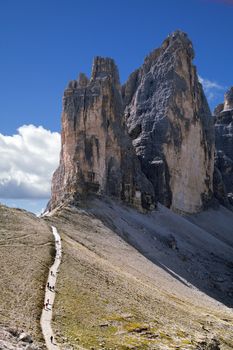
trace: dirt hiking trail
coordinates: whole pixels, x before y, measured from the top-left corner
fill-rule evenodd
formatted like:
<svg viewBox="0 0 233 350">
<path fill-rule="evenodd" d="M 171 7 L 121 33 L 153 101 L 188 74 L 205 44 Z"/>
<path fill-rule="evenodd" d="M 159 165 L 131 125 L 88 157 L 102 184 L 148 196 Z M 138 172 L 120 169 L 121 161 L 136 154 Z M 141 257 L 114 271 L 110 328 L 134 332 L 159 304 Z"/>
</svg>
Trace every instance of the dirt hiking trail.
<svg viewBox="0 0 233 350">
<path fill-rule="evenodd" d="M 58 233 L 56 228 L 52 225 L 52 232 L 54 236 L 55 240 L 56 255 L 54 262 L 49 271 L 49 275 L 47 281 L 45 292 L 44 304 L 45 306 L 43 309 L 40 322 L 42 330 L 43 335 L 46 343 L 47 349 L 52 350 L 56 349 L 57 350 L 61 350 L 56 342 L 51 325 L 52 317 L 52 309 L 55 297 L 56 290 L 55 288 L 57 276 L 58 269 L 61 261 L 62 252 L 61 247 L 61 239 Z M 50 286 L 51 288 L 47 287 Z"/>
</svg>

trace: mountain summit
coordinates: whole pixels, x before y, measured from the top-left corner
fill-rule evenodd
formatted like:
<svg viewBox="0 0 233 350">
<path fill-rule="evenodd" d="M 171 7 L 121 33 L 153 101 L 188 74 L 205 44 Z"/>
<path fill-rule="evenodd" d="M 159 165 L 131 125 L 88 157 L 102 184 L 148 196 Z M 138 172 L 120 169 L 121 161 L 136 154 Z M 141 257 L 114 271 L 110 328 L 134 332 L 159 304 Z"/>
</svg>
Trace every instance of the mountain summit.
<svg viewBox="0 0 233 350">
<path fill-rule="evenodd" d="M 48 207 L 53 208 L 65 201 L 76 203 L 81 200 L 89 193 L 97 193 L 112 196 L 134 206 L 140 210 L 146 210 L 154 208 L 154 191 L 152 185 L 143 173 L 123 121 L 123 104 L 119 79 L 118 70 L 113 60 L 109 58 L 96 57 L 93 62 L 92 73 L 90 81 L 82 73 L 77 80 L 71 81 L 65 91 L 63 101 L 62 128 L 62 147 L 59 167 L 54 175 L 52 185 L 52 198 Z"/>
<path fill-rule="evenodd" d="M 214 130 L 210 111 L 201 85 L 198 80 L 196 69 L 192 62 L 194 52 L 192 44 L 185 33 L 178 31 L 169 36 L 160 47 L 147 56 L 142 66 L 131 75 L 123 88 L 123 92 L 125 104 L 125 115 L 129 132 L 133 140 L 134 147 L 142 165 L 142 169 L 152 183 L 154 187 L 157 200 L 177 211 L 192 213 L 202 210 L 212 198 L 212 178 L 214 159 Z"/>
<path fill-rule="evenodd" d="M 112 58 L 95 57 L 90 81 L 84 74 L 80 74 L 78 79 L 70 82 L 64 93 L 62 120 L 62 147 L 59 167 L 54 175 L 52 185 L 52 198 L 49 204 L 49 210 L 65 202 L 77 203 L 89 192 L 115 197 L 142 210 L 149 210 L 154 207 L 156 200 L 178 212 L 191 213 L 199 212 L 211 202 L 213 195 L 214 141 L 214 125 L 208 105 L 192 61 L 194 54 L 193 46 L 187 35 L 180 31 L 176 31 L 167 38 L 160 47 L 147 56 L 142 66 L 131 74 L 125 85 L 120 86 L 118 70 Z"/>
</svg>

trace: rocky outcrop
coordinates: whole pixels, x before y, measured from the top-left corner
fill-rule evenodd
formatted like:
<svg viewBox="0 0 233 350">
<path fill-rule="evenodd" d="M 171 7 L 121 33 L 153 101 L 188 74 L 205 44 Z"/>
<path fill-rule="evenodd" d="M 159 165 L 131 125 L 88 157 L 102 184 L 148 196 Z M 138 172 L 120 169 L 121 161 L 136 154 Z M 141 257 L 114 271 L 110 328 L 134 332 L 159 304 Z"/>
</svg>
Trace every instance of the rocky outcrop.
<svg viewBox="0 0 233 350">
<path fill-rule="evenodd" d="M 125 118 L 137 155 L 140 160 L 143 171 L 152 183 L 155 190 L 156 199 L 167 206 L 177 211 L 188 213 L 195 213 L 205 208 L 212 199 L 213 189 L 214 143 L 214 133 L 213 120 L 201 85 L 198 80 L 196 69 L 192 63 L 194 52 L 192 44 L 185 33 L 177 31 L 166 39 L 160 47 L 147 56 L 142 66 L 132 74 L 122 89 L 125 111 Z"/>
<path fill-rule="evenodd" d="M 154 207 L 154 194 L 153 187 L 141 171 L 140 164 L 135 154 L 131 141 L 123 124 L 123 105 L 117 67 L 112 59 L 98 57 L 94 59 L 90 81 L 84 74 L 80 74 L 78 80 L 71 81 L 64 93 L 62 120 L 62 146 L 60 158 L 60 164 L 53 177 L 52 186 L 52 198 L 47 208 L 52 209 L 64 202 L 76 203 L 90 193 L 105 194 L 119 199 L 140 209 L 149 209 Z"/>
<path fill-rule="evenodd" d="M 132 73 L 124 86 L 120 87 L 118 71 L 112 59 L 95 57 L 90 80 L 82 73 L 77 80 L 70 82 L 64 94 L 62 121 L 62 146 L 60 164 L 53 177 L 52 190 L 52 198 L 48 206 L 50 210 L 64 202 L 76 202 L 91 192 L 113 196 L 139 208 L 152 208 L 154 199 L 176 211 L 186 213 L 195 213 L 208 206 L 213 197 L 214 145 L 214 131 L 213 120 L 201 85 L 198 80 L 196 69 L 192 63 L 194 55 L 192 44 L 185 33 L 178 31 L 168 37 L 160 47 L 147 56 L 142 66 Z M 215 173 L 217 179 L 219 174 Z"/>
<path fill-rule="evenodd" d="M 224 103 L 217 106 L 214 112 L 215 116 L 215 136 L 216 144 L 215 167 L 215 173 L 218 173 L 218 181 L 214 181 L 215 187 L 215 194 L 221 203 L 228 205 L 230 204 L 233 205 L 233 86 L 226 92 L 225 96 Z"/>
<path fill-rule="evenodd" d="M 12 328 L 0 327 L 0 349 L 15 350 L 15 349 L 20 350 L 40 350 L 44 349 L 43 344 L 37 345 L 39 344 L 34 344 L 32 337 L 28 334 L 23 332 L 21 334 L 17 328 Z"/>
</svg>

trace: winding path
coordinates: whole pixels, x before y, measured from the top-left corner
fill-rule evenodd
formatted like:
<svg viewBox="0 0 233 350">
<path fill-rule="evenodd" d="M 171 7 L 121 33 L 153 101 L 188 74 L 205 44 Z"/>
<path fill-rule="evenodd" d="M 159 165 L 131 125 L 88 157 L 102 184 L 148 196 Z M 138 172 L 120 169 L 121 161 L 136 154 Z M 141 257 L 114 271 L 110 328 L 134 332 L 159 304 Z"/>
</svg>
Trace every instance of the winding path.
<svg viewBox="0 0 233 350">
<path fill-rule="evenodd" d="M 52 309 L 55 297 L 55 290 L 51 290 L 47 287 L 48 283 L 51 287 L 55 287 L 58 269 L 61 261 L 62 252 L 61 247 L 61 239 L 58 233 L 56 228 L 52 225 L 52 232 L 54 236 L 55 240 L 56 254 L 54 262 L 49 271 L 49 275 L 47 281 L 45 292 L 44 304 L 50 302 L 48 306 L 43 308 L 40 322 L 43 334 L 46 344 L 48 350 L 54 350 L 54 349 L 58 350 L 60 349 L 54 338 L 53 330 L 51 326 L 52 314 Z M 53 337 L 53 341 L 51 343 L 51 336 Z"/>
</svg>

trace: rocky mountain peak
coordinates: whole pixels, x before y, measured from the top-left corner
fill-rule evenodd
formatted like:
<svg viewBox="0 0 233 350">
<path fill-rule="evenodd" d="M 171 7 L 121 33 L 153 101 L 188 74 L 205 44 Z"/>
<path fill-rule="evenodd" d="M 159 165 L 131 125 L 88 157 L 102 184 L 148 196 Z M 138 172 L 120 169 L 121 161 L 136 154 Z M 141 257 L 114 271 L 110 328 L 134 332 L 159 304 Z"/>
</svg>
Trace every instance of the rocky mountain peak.
<svg viewBox="0 0 233 350">
<path fill-rule="evenodd" d="M 71 81 L 65 91 L 63 99 L 62 128 L 62 147 L 59 167 L 53 176 L 52 187 L 52 198 L 49 204 L 49 210 L 63 203 L 77 203 L 91 193 L 111 196 L 121 200 L 141 210 L 155 208 L 153 187 L 142 172 L 130 139 L 123 125 L 123 107 L 120 89 L 118 70 L 113 60 L 109 58 L 96 57 L 93 64 L 90 82 L 84 74 L 80 74 L 77 81 Z"/>
<path fill-rule="evenodd" d="M 215 162 L 215 174 L 214 179 L 215 194 L 221 203 L 227 206 L 233 205 L 233 138 L 233 86 L 225 94 L 224 99 L 224 103 L 220 104 L 216 107 L 214 111 L 215 117 L 215 143 L 216 147 Z"/>
<path fill-rule="evenodd" d="M 175 31 L 163 42 L 160 48 L 154 50 L 146 57 L 142 66 L 132 73 L 124 86 L 120 86 L 118 69 L 113 59 L 98 56 L 94 58 L 90 81 L 82 73 L 76 81 L 70 82 L 64 93 L 62 123 L 62 148 L 60 165 L 54 176 L 53 182 L 51 208 L 67 198 L 77 198 L 90 191 L 100 194 L 107 194 L 139 207 L 150 208 L 156 194 L 156 200 L 177 211 L 188 213 L 194 213 L 203 209 L 212 200 L 214 156 L 214 134 L 213 119 L 192 61 L 194 54 L 193 45 L 185 32 Z"/>
<path fill-rule="evenodd" d="M 78 86 L 81 87 L 85 88 L 88 84 L 89 83 L 89 79 L 88 78 L 84 73 L 80 73 L 78 79 Z"/>
<path fill-rule="evenodd" d="M 161 47 L 163 50 L 167 50 L 170 52 L 175 52 L 178 50 L 185 50 L 187 55 L 192 59 L 194 58 L 194 51 L 193 46 L 191 41 L 186 33 L 179 30 L 177 30 L 169 35 L 167 39 L 165 39 Z"/>
<path fill-rule="evenodd" d="M 229 110 L 233 109 L 233 87 L 232 87 L 225 93 L 224 100 L 224 110 Z"/>
<path fill-rule="evenodd" d="M 157 61 L 158 57 L 162 57 L 162 55 L 166 55 L 167 59 L 170 55 L 170 60 L 180 53 L 184 53 L 186 55 L 192 60 L 194 57 L 194 51 L 192 43 L 187 34 L 179 30 L 177 30 L 168 36 L 163 42 L 160 48 L 157 48 L 152 51 L 149 55 L 147 55 L 142 66 L 143 72 L 147 74 L 153 64 Z"/>
<path fill-rule="evenodd" d="M 224 102 L 216 106 L 214 110 L 214 114 L 217 118 L 218 122 L 223 117 L 229 114 L 227 113 L 230 112 L 233 110 L 233 87 L 232 87 L 227 90 L 224 96 Z"/>
<path fill-rule="evenodd" d="M 118 69 L 113 59 L 111 58 L 98 56 L 94 58 L 92 68 L 91 81 L 93 81 L 97 79 L 103 79 L 108 77 L 108 78 L 112 79 L 114 84 L 116 85 L 120 85 L 120 82 Z"/>
<path fill-rule="evenodd" d="M 196 69 L 192 62 L 194 55 L 193 46 L 187 35 L 180 30 L 168 36 L 160 47 L 147 56 L 142 66 L 131 75 L 122 89 L 125 109 L 125 117 L 129 133 L 132 139 L 137 154 L 141 162 L 143 170 L 154 186 L 156 197 L 159 201 L 175 210 L 190 213 L 201 210 L 212 199 L 212 186 L 214 155 L 214 136 L 213 119 L 201 85 L 198 81 Z M 193 167 L 194 171 L 190 171 Z"/>
</svg>

